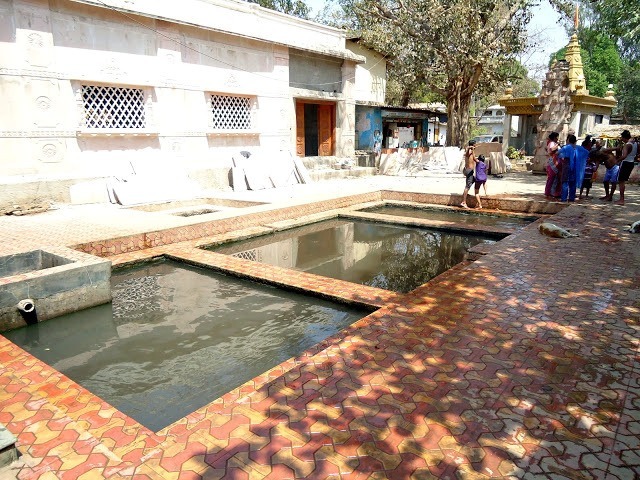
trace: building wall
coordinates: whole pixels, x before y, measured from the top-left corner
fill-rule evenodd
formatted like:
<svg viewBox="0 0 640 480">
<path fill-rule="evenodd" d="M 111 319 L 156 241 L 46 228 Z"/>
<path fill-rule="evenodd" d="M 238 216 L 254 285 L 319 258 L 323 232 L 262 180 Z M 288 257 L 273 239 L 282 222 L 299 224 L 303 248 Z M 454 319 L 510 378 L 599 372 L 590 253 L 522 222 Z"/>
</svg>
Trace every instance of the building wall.
<svg viewBox="0 0 640 480">
<path fill-rule="evenodd" d="M 332 58 L 291 49 L 289 53 L 289 78 L 291 87 L 300 88 L 322 92 L 342 93 L 342 60 L 337 58 Z"/>
<path fill-rule="evenodd" d="M 290 84 L 290 51 L 286 45 L 236 36 L 158 19 L 121 13 L 91 5 L 99 3 L 62 0 L 0 0 L 0 93 L 5 102 L 0 114 L 0 170 L 3 176 L 20 176 L 20 181 L 86 179 L 130 174 L 132 170 L 154 172 L 179 168 L 200 182 L 203 187 L 226 188 L 232 154 L 244 149 L 286 150 L 295 149 L 290 135 L 295 129 L 295 112 Z M 83 86 L 138 88 L 144 92 L 145 129 L 86 128 Z M 310 32 L 301 45 L 314 41 L 317 50 L 344 50 L 344 36 L 341 32 L 273 12 L 270 22 L 278 25 L 276 37 Z M 211 107 L 211 95 L 250 99 L 251 128 L 237 129 L 214 128 Z M 353 117 L 352 82 L 343 81 L 341 94 L 331 96 L 338 104 L 338 145 L 341 152 L 353 151 Z M 220 13 L 229 29 L 236 29 L 240 19 L 263 11 L 243 2 L 224 0 L 205 2 L 186 0 L 189 5 Z M 156 16 L 190 16 L 183 21 L 203 22 L 203 18 L 193 18 L 183 2 L 138 1 L 134 7 L 155 12 Z M 345 74 L 353 75 L 354 62 L 325 57 L 333 65 L 331 79 L 340 83 Z M 68 201 L 68 184 L 54 195 L 58 201 Z M 254 38 L 269 34 L 262 25 Z M 301 95 L 312 95 L 311 91 L 303 90 Z"/>
<path fill-rule="evenodd" d="M 127 12 L 133 9 L 146 17 L 161 19 L 175 19 L 176 23 L 198 27 L 209 30 L 226 32 L 271 43 L 276 43 L 310 51 L 344 52 L 345 32 L 339 29 L 291 16 L 241 0 L 190 0 L 170 1 L 148 0 L 109 0 L 108 4 Z M 96 6 L 103 6 L 102 0 L 74 0 L 74 3 Z"/>
<path fill-rule="evenodd" d="M 570 128 L 576 135 L 579 139 L 584 137 L 588 134 L 593 134 L 596 124 L 607 125 L 610 123 L 610 115 L 603 113 L 597 113 L 582 111 L 579 112 L 573 112 L 570 123 Z"/>
<path fill-rule="evenodd" d="M 382 142 L 382 127 L 383 129 L 381 109 L 377 107 L 362 106 L 356 105 L 356 125 L 355 129 L 356 135 L 356 149 L 361 150 L 375 150 L 375 141 Z"/>
<path fill-rule="evenodd" d="M 487 134 L 498 135 L 503 135 L 504 129 L 505 108 L 497 105 L 493 105 L 488 107 L 487 107 L 478 120 L 478 125 L 485 128 Z"/>
<path fill-rule="evenodd" d="M 376 52 L 366 48 L 353 41 L 347 41 L 346 46 L 349 50 L 356 54 L 366 58 L 366 63 L 356 65 L 355 70 L 355 89 L 354 96 L 356 101 L 372 103 L 383 105 L 385 101 L 386 85 L 386 61 L 382 55 Z"/>
</svg>

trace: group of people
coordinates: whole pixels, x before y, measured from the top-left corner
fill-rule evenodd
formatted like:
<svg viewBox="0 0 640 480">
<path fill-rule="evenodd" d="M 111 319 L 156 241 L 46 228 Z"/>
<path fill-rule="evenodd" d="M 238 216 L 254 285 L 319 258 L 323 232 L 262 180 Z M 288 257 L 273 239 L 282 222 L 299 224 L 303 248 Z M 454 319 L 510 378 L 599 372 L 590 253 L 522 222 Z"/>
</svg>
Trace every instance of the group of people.
<svg viewBox="0 0 640 480">
<path fill-rule="evenodd" d="M 548 200 L 559 200 L 563 202 L 574 202 L 579 187 L 579 199 L 583 198 L 583 191 L 588 196 L 596 177 L 597 168 L 601 164 L 605 165 L 606 171 L 603 180 L 605 195 L 599 199 L 612 202 L 617 187 L 620 197 L 616 204 L 624 205 L 625 188 L 639 154 L 638 142 L 627 129 L 620 134 L 621 145 L 613 148 L 602 148 L 601 143 L 588 134 L 582 144 L 577 146 L 577 137 L 573 134 L 567 135 L 567 144 L 561 147 L 558 142 L 559 135 L 556 131 L 549 134 L 546 142 L 547 162 L 546 166 L 547 178 L 545 189 L 545 195 Z M 463 172 L 465 183 L 461 207 L 468 208 L 467 201 L 468 191 L 475 185 L 475 197 L 477 208 L 482 208 L 479 192 L 482 186 L 486 196 L 487 162 L 483 155 L 475 156 L 475 141 L 471 140 L 464 154 L 465 162 Z"/>
<path fill-rule="evenodd" d="M 464 208 L 469 208 L 467 204 L 467 196 L 471 187 L 475 185 L 475 196 L 477 208 L 482 209 L 482 205 L 479 192 L 483 185 L 485 196 L 487 195 L 486 189 L 487 173 L 487 163 L 484 155 L 475 156 L 475 141 L 471 139 L 465 152 L 465 166 L 463 169 L 463 174 L 465 177 L 465 187 L 463 193 L 463 198 L 460 206 Z"/>
<path fill-rule="evenodd" d="M 624 199 L 625 187 L 634 166 L 634 162 L 638 153 L 638 144 L 627 129 L 621 133 L 622 146 L 612 148 L 602 148 L 599 142 L 588 135 L 579 147 L 576 138 L 573 134 L 568 135 L 566 145 L 560 147 L 558 141 L 559 135 L 556 131 L 548 135 L 546 150 L 548 158 L 546 167 L 547 175 L 547 181 L 545 187 L 545 195 L 548 200 L 575 201 L 577 188 L 580 188 L 579 199 L 585 189 L 587 198 L 594 180 L 599 163 L 605 164 L 606 171 L 603 181 L 606 194 L 599 199 L 612 202 L 616 187 L 619 187 L 620 198 L 615 204 L 624 205 Z"/>
</svg>

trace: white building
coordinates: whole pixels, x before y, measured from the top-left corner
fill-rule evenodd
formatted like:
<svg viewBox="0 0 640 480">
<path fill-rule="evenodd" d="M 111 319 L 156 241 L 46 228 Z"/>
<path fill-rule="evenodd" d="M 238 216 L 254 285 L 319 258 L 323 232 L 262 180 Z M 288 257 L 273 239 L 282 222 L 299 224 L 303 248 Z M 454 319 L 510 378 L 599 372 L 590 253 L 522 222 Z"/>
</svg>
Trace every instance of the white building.
<svg viewBox="0 0 640 480">
<path fill-rule="evenodd" d="M 344 31 L 283 14 L 238 0 L 183 0 L 179 2 L 147 0 L 0 0 L 0 90 L 4 103 L 0 116 L 1 176 L 0 203 L 26 201 L 44 193 L 49 200 L 70 201 L 73 187 L 84 182 L 145 172 L 183 173 L 204 188 L 227 188 L 232 155 L 240 150 L 291 151 L 300 156 L 350 156 L 354 154 L 355 68 L 364 58 L 346 49 Z"/>
<path fill-rule="evenodd" d="M 480 126 L 485 128 L 486 134 L 495 135 L 503 135 L 504 127 L 505 107 L 498 105 L 492 105 L 487 107 L 479 118 L 477 124 Z"/>
</svg>

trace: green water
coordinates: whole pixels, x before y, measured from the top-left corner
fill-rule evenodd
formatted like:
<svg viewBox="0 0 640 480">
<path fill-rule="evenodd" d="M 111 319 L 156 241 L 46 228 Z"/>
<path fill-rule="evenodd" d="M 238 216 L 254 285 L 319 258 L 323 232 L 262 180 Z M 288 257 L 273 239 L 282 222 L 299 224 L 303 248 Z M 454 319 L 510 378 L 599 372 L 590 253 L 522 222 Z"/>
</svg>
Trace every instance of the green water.
<svg viewBox="0 0 640 480">
<path fill-rule="evenodd" d="M 9 339 L 153 431 L 157 431 L 212 401 L 236 387 L 308 348 L 365 316 L 368 312 L 255 283 L 241 280 L 171 261 L 161 261 L 113 273 L 112 280 L 113 302 L 3 334 Z"/>
<path fill-rule="evenodd" d="M 211 248 L 214 251 L 278 266 L 295 269 L 328 277 L 404 293 L 414 289 L 463 260 L 468 249 L 476 244 L 495 242 L 495 237 L 444 232 L 444 231 L 369 222 L 337 219 L 320 222 L 310 225 Z"/>
<path fill-rule="evenodd" d="M 371 208 L 362 210 L 364 212 L 403 217 L 419 218 L 420 219 L 453 222 L 461 224 L 470 225 L 516 229 L 520 229 L 538 219 L 534 216 L 523 216 L 509 215 L 489 214 L 471 210 L 454 210 L 438 208 L 417 208 L 406 206 L 398 206 L 386 205 L 384 206 Z"/>
</svg>

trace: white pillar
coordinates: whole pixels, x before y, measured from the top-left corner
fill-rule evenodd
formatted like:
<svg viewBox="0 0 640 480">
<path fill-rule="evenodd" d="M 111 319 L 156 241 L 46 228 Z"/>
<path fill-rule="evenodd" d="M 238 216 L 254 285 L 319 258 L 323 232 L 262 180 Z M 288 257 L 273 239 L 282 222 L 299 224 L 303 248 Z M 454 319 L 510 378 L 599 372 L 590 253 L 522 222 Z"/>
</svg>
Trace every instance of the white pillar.
<svg viewBox="0 0 640 480">
<path fill-rule="evenodd" d="M 509 144 L 510 140 L 511 126 L 511 114 L 505 113 L 505 117 L 503 123 L 503 137 L 502 148 L 503 154 L 507 155 L 506 154 Z"/>
</svg>

